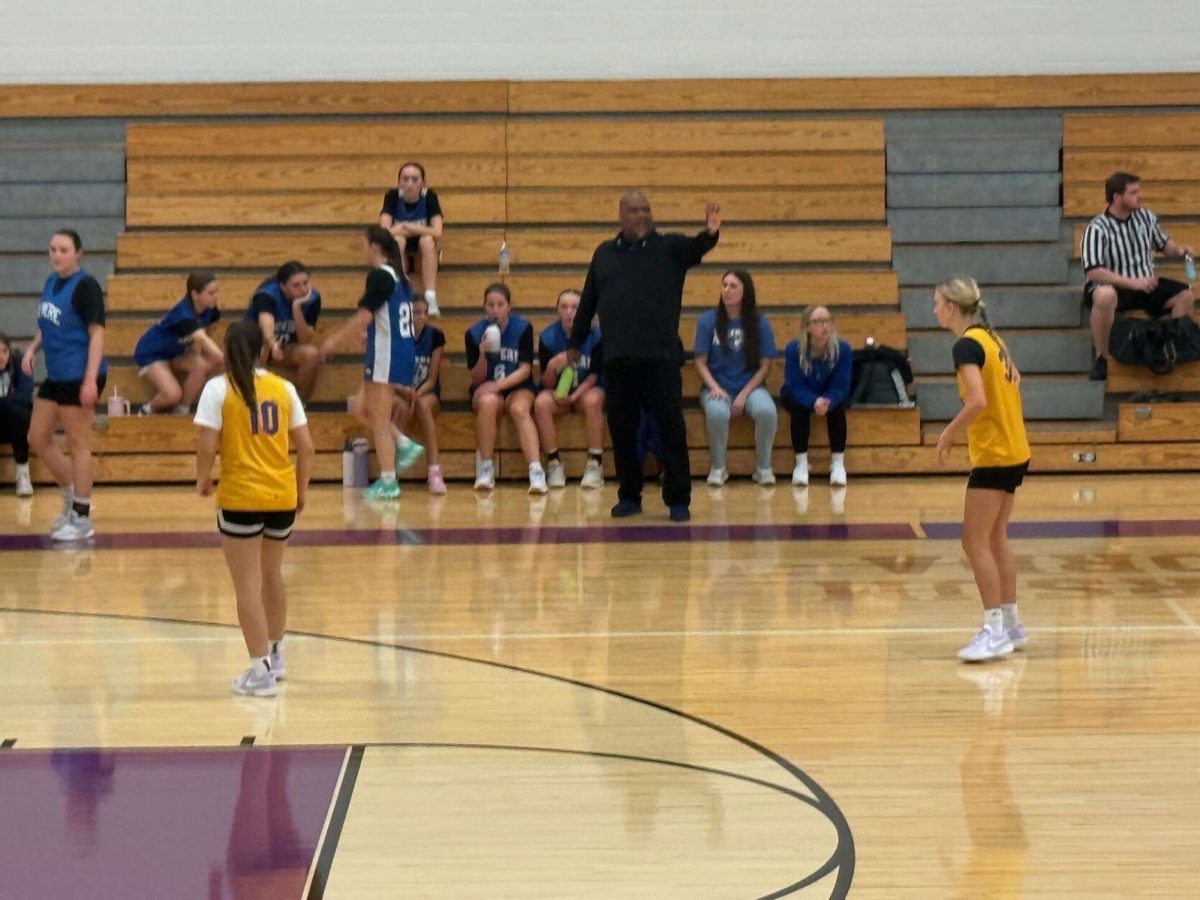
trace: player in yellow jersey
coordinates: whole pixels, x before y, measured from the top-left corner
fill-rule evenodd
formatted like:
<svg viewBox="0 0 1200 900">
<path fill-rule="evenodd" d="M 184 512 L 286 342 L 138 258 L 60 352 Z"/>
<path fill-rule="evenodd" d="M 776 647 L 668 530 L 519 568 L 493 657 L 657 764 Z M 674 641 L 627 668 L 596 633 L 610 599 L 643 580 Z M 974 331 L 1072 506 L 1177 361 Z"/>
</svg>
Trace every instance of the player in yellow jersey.
<svg viewBox="0 0 1200 900">
<path fill-rule="evenodd" d="M 958 655 L 963 661 L 978 662 L 1005 656 L 1025 647 L 1028 637 L 1018 617 L 1016 598 L 1016 561 L 1007 541 L 1007 528 L 1016 491 L 1029 468 L 1030 452 L 1023 421 L 1018 372 L 1003 341 L 990 327 L 977 283 L 971 278 L 953 278 L 935 288 L 934 313 L 939 325 L 959 338 L 952 348 L 962 408 L 940 435 L 937 445 L 937 459 L 943 464 L 956 437 L 965 429 L 972 468 L 967 485 L 963 519 L 962 542 L 984 606 L 984 628 Z"/>
<path fill-rule="evenodd" d="M 218 451 L 221 458 L 221 478 L 216 490 L 218 531 L 236 595 L 238 619 L 251 660 L 250 667 L 232 682 L 235 694 L 272 697 L 286 672 L 281 646 L 286 626 L 286 593 L 281 572 L 283 553 L 297 515 L 302 511 L 315 455 L 303 407 L 293 384 L 263 369 L 263 337 L 255 322 L 241 321 L 230 324 L 224 340 L 226 375 L 210 380 L 203 390 L 194 422 L 201 427 L 197 457 L 197 492 L 205 497 L 213 493 L 212 467 Z M 293 464 L 288 453 L 294 445 L 297 463 Z"/>
</svg>

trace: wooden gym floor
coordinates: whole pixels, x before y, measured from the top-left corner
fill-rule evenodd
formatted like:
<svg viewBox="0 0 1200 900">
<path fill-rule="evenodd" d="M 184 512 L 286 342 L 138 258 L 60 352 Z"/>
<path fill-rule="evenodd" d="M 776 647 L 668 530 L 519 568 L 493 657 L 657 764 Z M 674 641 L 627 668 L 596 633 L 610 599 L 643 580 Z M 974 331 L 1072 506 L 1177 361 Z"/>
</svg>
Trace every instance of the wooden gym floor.
<svg viewBox="0 0 1200 900">
<path fill-rule="evenodd" d="M 1200 823 L 1200 552 L 1194 476 L 1032 477 L 1018 495 L 1013 532 L 1021 561 L 1020 602 L 1032 638 L 1028 651 L 1001 663 L 964 667 L 953 654 L 978 628 L 978 603 L 956 539 L 963 479 L 853 479 L 845 492 L 733 483 L 714 493 L 697 481 L 691 526 L 670 526 L 656 496 L 633 523 L 608 519 L 614 488 L 590 495 L 571 487 L 538 501 L 511 485 L 484 499 L 458 484 L 440 501 L 411 486 L 398 503 L 370 506 L 339 487 L 317 487 L 287 555 L 291 616 L 288 679 L 277 700 L 234 699 L 227 682 L 246 664 L 227 576 L 213 535 L 211 502 L 180 488 L 100 488 L 96 495 L 97 538 L 89 548 L 49 548 L 42 537 L 58 496 L 44 489 L 30 502 L 0 496 L 0 839 L 3 897 L 472 897 L 721 898 L 769 896 L 947 898 L 1196 896 Z"/>
</svg>

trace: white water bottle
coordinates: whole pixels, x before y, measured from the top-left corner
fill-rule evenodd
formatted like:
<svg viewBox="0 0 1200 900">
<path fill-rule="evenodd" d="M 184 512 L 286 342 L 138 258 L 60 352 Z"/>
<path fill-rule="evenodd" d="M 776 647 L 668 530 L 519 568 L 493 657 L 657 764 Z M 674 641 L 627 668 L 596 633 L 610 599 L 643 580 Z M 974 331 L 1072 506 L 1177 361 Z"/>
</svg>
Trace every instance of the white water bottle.
<svg viewBox="0 0 1200 900">
<path fill-rule="evenodd" d="M 486 356 L 498 355 L 501 345 L 501 332 L 497 323 L 491 322 L 484 330 L 482 341 L 482 348 Z"/>
<path fill-rule="evenodd" d="M 355 480 L 355 467 L 353 451 L 351 442 L 348 437 L 344 443 L 342 454 L 342 468 L 343 486 L 350 487 L 354 486 Z"/>
<path fill-rule="evenodd" d="M 510 273 L 511 259 L 510 253 L 507 247 L 506 242 L 502 242 L 498 255 L 498 273 L 502 275 L 506 275 Z"/>
</svg>

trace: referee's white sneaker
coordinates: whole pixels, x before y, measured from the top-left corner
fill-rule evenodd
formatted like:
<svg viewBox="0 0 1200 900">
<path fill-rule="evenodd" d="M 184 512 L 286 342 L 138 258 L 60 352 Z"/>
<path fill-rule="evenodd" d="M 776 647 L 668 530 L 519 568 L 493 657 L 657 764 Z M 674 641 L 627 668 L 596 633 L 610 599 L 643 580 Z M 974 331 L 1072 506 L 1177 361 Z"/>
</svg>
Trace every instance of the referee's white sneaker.
<svg viewBox="0 0 1200 900">
<path fill-rule="evenodd" d="M 94 528 L 89 517 L 81 516 L 72 509 L 69 514 L 66 521 L 52 532 L 51 539 L 60 542 L 71 542 L 85 540 L 94 536 Z"/>
<path fill-rule="evenodd" d="M 965 662 L 982 662 L 1007 656 L 1013 654 L 1014 646 L 1007 632 L 1003 631 L 996 632 L 984 626 L 970 643 L 961 649 L 958 653 L 959 658 Z"/>
</svg>

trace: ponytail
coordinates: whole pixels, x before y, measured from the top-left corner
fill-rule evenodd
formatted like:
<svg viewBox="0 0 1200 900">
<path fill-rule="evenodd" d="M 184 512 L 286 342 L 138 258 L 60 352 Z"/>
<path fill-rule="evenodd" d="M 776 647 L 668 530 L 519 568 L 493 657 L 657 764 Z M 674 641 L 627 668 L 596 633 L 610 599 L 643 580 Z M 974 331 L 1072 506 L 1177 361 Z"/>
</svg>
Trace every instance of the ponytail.
<svg viewBox="0 0 1200 900">
<path fill-rule="evenodd" d="M 263 334 L 257 323 L 246 320 L 240 320 L 231 324 L 226 332 L 224 343 L 225 364 L 227 376 L 235 391 L 252 411 L 257 405 L 254 371 L 260 362 L 263 345 Z"/>
<path fill-rule="evenodd" d="M 937 286 L 936 291 L 948 302 L 952 303 L 964 313 L 971 315 L 973 324 L 983 328 L 996 343 L 1007 353 L 1007 346 L 993 328 L 987 315 L 986 306 L 977 283 L 973 278 L 961 276 L 946 280 Z"/>
<path fill-rule="evenodd" d="M 396 274 L 397 282 L 407 283 L 408 279 L 404 271 L 403 257 L 401 248 L 394 235 L 385 228 L 377 224 L 373 224 L 366 227 L 365 237 L 367 242 L 379 248 Z"/>
</svg>

